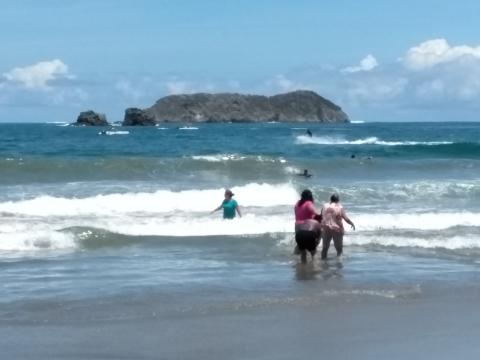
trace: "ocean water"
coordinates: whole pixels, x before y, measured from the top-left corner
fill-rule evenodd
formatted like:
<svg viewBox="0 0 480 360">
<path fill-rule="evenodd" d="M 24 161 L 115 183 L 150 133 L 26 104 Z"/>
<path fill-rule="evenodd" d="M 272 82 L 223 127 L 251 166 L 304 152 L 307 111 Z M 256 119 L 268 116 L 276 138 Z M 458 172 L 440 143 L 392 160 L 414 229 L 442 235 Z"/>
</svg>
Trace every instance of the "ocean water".
<svg viewBox="0 0 480 360">
<path fill-rule="evenodd" d="M 55 319 L 71 323 L 85 318 L 124 319 L 134 315 L 127 304 L 162 304 L 154 309 L 157 316 L 189 312 L 203 313 L 213 308 L 226 311 L 272 304 L 307 303 L 314 304 L 331 297 L 377 297 L 385 299 L 408 299 L 454 288 L 479 288 L 480 247 L 480 123 L 399 123 L 299 124 L 295 123 L 167 125 L 150 128 L 111 128 L 103 135 L 98 128 L 64 126 L 58 123 L 0 124 L 0 282 L 2 286 L 0 316 L 1 321 L 41 323 Z M 293 206 L 304 188 L 312 189 L 318 207 L 337 191 L 349 216 L 356 223 L 356 231 L 346 231 L 344 259 L 337 261 L 331 248 L 330 260 L 302 266 L 293 254 Z M 244 216 L 230 221 L 209 212 L 221 203 L 226 187 L 233 189 Z M 297 176 L 304 168 L 314 175 L 310 178 Z M 306 135 L 307 126 L 313 132 L 312 138 Z"/>
</svg>

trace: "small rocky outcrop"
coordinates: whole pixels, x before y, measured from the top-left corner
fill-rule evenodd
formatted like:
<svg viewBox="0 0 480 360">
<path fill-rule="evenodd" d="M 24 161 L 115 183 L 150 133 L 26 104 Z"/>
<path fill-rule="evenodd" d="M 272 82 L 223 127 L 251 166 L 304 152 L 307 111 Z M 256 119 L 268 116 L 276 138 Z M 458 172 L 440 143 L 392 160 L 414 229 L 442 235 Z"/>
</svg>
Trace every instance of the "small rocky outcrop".
<svg viewBox="0 0 480 360">
<path fill-rule="evenodd" d="M 103 114 L 97 113 L 91 110 L 81 112 L 78 117 L 76 122 L 72 125 L 83 126 L 107 126 L 109 125 L 106 118 L 105 114 Z"/>
<path fill-rule="evenodd" d="M 125 126 L 152 126 L 156 125 L 156 121 L 153 115 L 144 110 L 137 108 L 126 108 L 124 119 L 122 125 Z"/>
<path fill-rule="evenodd" d="M 294 122 L 349 122 L 348 115 L 337 105 L 312 91 L 301 90 L 273 96 L 247 95 L 232 93 L 211 94 L 201 93 L 186 95 L 172 95 L 161 98 L 151 107 L 145 111 L 152 116 L 156 122 L 262 122 L 271 121 Z"/>
</svg>

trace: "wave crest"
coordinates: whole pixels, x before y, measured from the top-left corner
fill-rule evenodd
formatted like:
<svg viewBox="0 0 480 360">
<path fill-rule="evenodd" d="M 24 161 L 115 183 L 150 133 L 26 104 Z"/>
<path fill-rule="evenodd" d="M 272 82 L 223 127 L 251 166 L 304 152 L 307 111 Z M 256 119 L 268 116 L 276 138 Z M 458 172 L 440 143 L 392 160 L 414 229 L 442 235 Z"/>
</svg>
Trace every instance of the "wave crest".
<svg viewBox="0 0 480 360">
<path fill-rule="evenodd" d="M 416 141 L 385 141 L 380 139 L 376 137 L 369 137 L 360 139 L 352 140 L 347 140 L 343 138 L 339 137 L 327 137 L 329 136 L 322 137 L 314 136 L 310 137 L 306 135 L 300 135 L 296 137 L 296 143 L 302 145 L 307 144 L 330 145 L 371 145 L 394 146 L 411 146 L 422 145 L 426 146 L 445 145 L 450 145 L 454 142 L 446 141 L 432 141 L 428 142 Z"/>
</svg>

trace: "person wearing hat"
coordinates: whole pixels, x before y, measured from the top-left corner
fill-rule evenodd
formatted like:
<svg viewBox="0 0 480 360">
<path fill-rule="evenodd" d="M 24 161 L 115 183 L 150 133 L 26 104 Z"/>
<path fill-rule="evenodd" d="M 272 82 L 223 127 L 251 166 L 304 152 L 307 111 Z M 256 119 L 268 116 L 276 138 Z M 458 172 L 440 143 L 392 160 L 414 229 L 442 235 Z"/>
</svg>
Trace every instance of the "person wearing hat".
<svg viewBox="0 0 480 360">
<path fill-rule="evenodd" d="M 241 217 L 241 213 L 237 201 L 233 199 L 234 194 L 231 190 L 227 189 L 226 188 L 224 195 L 224 199 L 221 205 L 212 211 L 211 213 L 213 213 L 223 208 L 223 218 L 226 219 L 234 219 L 237 212 L 240 218 Z"/>
</svg>

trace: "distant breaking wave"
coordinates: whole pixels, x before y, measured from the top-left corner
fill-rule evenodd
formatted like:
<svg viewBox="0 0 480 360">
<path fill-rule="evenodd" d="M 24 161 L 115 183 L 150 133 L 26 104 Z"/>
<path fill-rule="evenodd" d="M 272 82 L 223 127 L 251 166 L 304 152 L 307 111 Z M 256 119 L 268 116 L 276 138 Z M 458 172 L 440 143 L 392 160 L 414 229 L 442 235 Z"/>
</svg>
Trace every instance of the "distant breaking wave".
<svg viewBox="0 0 480 360">
<path fill-rule="evenodd" d="M 131 132 L 127 131 L 122 131 L 118 130 L 120 131 L 106 131 L 105 135 L 127 135 Z"/>
<path fill-rule="evenodd" d="M 372 145 L 395 146 L 407 146 L 424 145 L 428 146 L 443 145 L 448 145 L 453 144 L 453 142 L 447 141 L 419 142 L 420 141 L 385 141 L 381 140 L 376 137 L 370 137 L 362 139 L 352 140 L 347 140 L 342 138 L 334 137 L 320 137 L 316 136 L 310 137 L 306 135 L 301 135 L 296 137 L 296 143 L 301 145 L 306 144 L 333 145 Z"/>
<path fill-rule="evenodd" d="M 213 162 L 237 161 L 248 160 L 252 160 L 260 162 L 266 162 L 275 163 L 277 162 L 282 163 L 286 163 L 286 160 L 282 158 L 276 158 L 265 156 L 260 155 L 256 156 L 249 156 L 237 154 L 217 154 L 213 155 L 195 155 L 191 157 L 194 160 Z"/>
<path fill-rule="evenodd" d="M 219 154 L 215 155 L 195 155 L 191 157 L 194 160 L 201 160 L 211 162 L 233 161 L 240 161 L 246 159 L 246 156 L 242 155 L 232 154 Z"/>
</svg>

